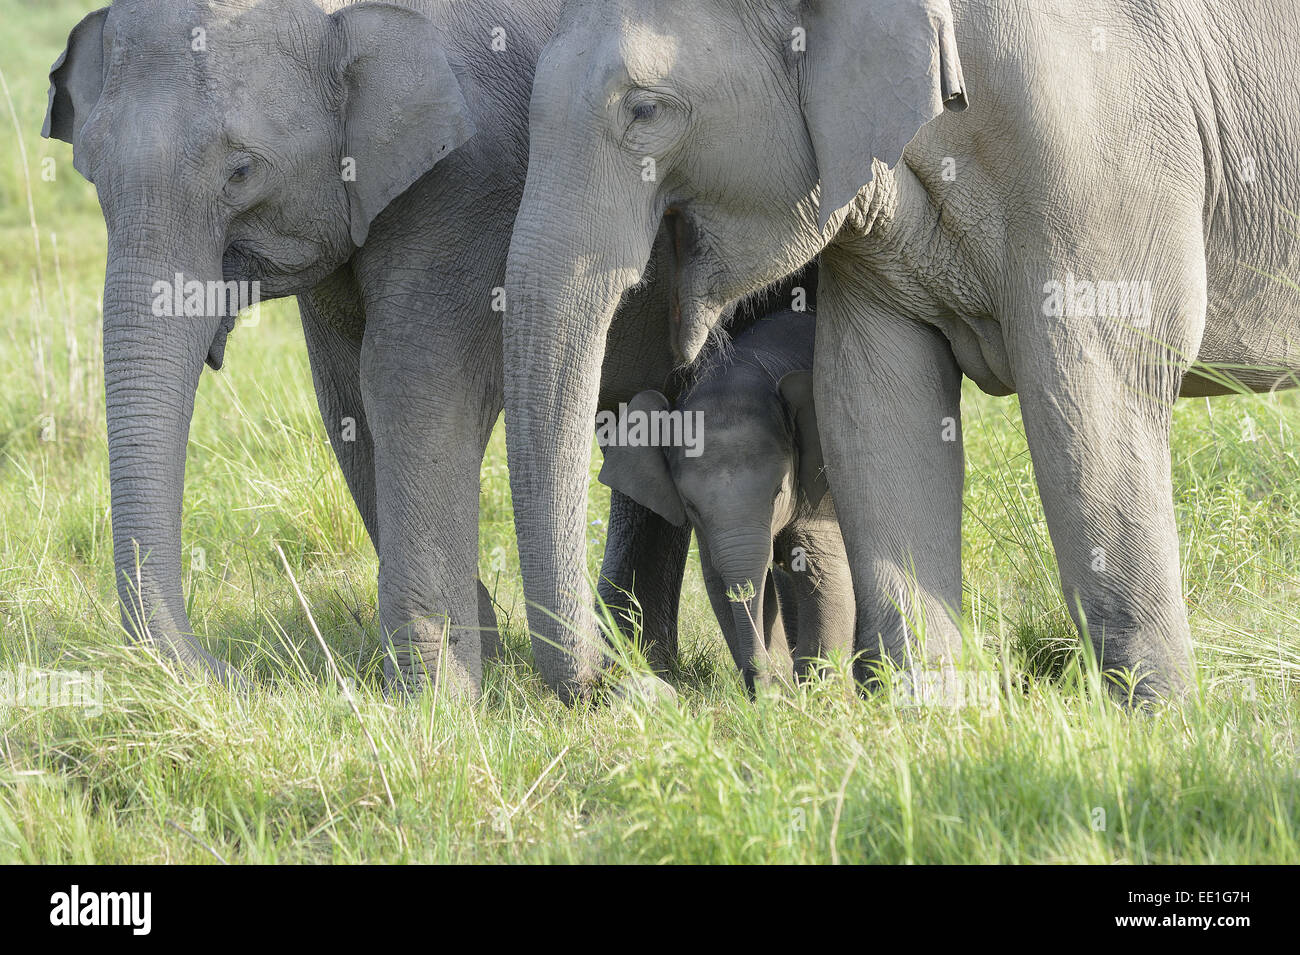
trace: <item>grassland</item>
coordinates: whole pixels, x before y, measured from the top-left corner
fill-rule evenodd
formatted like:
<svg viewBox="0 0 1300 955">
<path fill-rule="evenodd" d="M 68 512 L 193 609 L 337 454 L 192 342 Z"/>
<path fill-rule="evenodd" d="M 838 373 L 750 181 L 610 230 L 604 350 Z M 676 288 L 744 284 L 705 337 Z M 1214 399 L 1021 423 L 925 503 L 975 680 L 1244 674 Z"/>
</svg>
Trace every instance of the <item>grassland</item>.
<svg viewBox="0 0 1300 955">
<path fill-rule="evenodd" d="M 1198 648 L 1199 692 L 1184 704 L 1134 718 L 1113 706 L 1083 663 L 1061 599 L 1015 401 L 966 393 L 968 476 L 964 558 L 971 649 L 982 654 L 997 691 L 977 707 L 897 707 L 887 695 L 862 700 L 835 679 L 750 704 L 733 673 L 692 560 L 684 602 L 678 702 L 567 709 L 544 691 L 525 641 L 503 440 L 498 433 L 483 468 L 481 569 L 500 606 L 510 652 L 487 676 L 484 700 L 470 707 L 430 695 L 397 704 L 384 698 L 377 677 L 376 562 L 319 424 L 294 306 L 278 302 L 232 338 L 225 372 L 203 375 L 191 439 L 185 507 L 186 592 L 191 619 L 210 647 L 256 677 L 248 697 L 177 681 L 142 655 L 122 649 L 114 598 L 99 332 L 104 236 L 94 192 L 72 169 L 69 147 L 39 139 L 48 67 L 88 2 L 0 0 L 0 63 L 26 151 L 0 102 L 0 672 L 34 668 L 102 673 L 104 709 L 17 706 L 0 712 L 0 862 L 604 861 L 673 862 L 1300 862 L 1300 684 L 1300 395 L 1183 402 L 1176 411 L 1174 471 L 1187 603 Z M 336 661 L 355 686 L 357 713 L 337 688 L 274 548 L 282 546 Z M 604 496 L 597 487 L 590 504 L 592 568 L 603 544 Z"/>
</svg>

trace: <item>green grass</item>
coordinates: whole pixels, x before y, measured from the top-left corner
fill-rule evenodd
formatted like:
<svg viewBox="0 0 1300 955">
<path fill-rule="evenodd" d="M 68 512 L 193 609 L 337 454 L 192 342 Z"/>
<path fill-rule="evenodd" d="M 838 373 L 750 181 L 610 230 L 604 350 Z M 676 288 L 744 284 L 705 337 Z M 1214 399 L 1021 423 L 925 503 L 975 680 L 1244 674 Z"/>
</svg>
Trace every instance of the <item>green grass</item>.
<svg viewBox="0 0 1300 955">
<path fill-rule="evenodd" d="M 684 603 L 678 702 L 566 709 L 543 689 L 524 640 L 503 439 L 495 438 L 483 471 L 482 572 L 508 620 L 508 658 L 488 671 L 483 701 L 472 706 L 433 697 L 387 702 L 375 678 L 379 644 L 375 612 L 375 559 L 321 431 L 293 305 L 266 307 L 261 325 L 235 332 L 225 373 L 204 375 L 193 429 L 185 506 L 186 589 L 192 619 L 211 647 L 258 677 L 249 697 L 178 682 L 142 655 L 121 648 L 114 601 L 99 342 L 104 233 L 93 190 L 72 170 L 68 146 L 38 139 L 47 69 L 87 2 L 1 0 L 0 62 L 25 136 L 41 255 L 29 225 L 21 156 L 4 107 L 0 180 L 0 673 L 27 667 L 102 673 L 105 696 L 102 714 L 69 707 L 14 707 L 0 715 L 0 861 L 55 862 L 481 861 L 1300 862 L 1297 675 L 1300 671 L 1300 398 L 1296 394 L 1182 403 L 1176 413 L 1174 471 L 1188 607 L 1198 648 L 1200 693 L 1183 706 L 1131 717 L 1098 692 L 1063 608 L 1015 403 L 967 391 L 968 499 L 964 560 L 972 648 L 995 681 L 996 695 L 968 708 L 897 706 L 888 694 L 861 700 L 838 679 L 749 703 L 729 662 L 693 564 Z M 353 680 L 360 721 L 338 688 L 274 550 L 282 545 L 339 667 Z M 591 500 L 593 568 L 603 542 L 604 494 Z M 55 159 L 55 182 L 40 179 L 43 156 Z"/>
</svg>

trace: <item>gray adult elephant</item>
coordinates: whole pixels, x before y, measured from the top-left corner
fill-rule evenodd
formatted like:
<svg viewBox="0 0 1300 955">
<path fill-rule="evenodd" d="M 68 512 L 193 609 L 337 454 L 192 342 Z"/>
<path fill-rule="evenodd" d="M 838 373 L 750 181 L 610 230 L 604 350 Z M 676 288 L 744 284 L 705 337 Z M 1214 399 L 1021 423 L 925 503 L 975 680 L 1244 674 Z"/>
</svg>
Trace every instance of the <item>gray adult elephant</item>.
<svg viewBox="0 0 1300 955">
<path fill-rule="evenodd" d="M 260 282 L 263 299 L 296 294 L 325 428 L 380 558 L 380 623 L 391 647 L 387 676 L 415 686 L 439 669 L 453 686 L 477 691 L 481 674 L 480 627 L 495 634 L 495 617 L 477 581 L 479 468 L 486 442 L 503 402 L 499 302 L 511 227 L 523 187 L 527 151 L 526 105 L 537 53 L 555 22 L 559 1 L 355 5 L 307 0 L 212 0 L 186 5 L 164 0 L 120 0 L 79 22 L 54 68 L 45 134 L 72 143 L 75 167 L 96 185 L 109 234 L 104 306 L 104 353 L 116 576 L 126 629 L 187 667 L 229 678 L 229 669 L 200 646 L 185 613 L 181 584 L 181 505 L 188 431 L 202 365 L 219 368 L 234 319 L 201 293 L 187 309 L 191 281 L 224 294 L 221 282 Z M 641 604 L 649 637 L 666 657 L 673 651 L 678 593 L 689 534 L 616 497 L 608 562 L 611 600 L 627 588 Z M 630 297 L 611 340 L 604 397 L 611 404 L 671 380 L 666 298 L 654 285 Z"/>
<path fill-rule="evenodd" d="M 1143 697 L 1182 691 L 1192 674 L 1191 640 L 1182 596 L 1169 458 L 1170 411 L 1175 397 L 1227 391 L 1225 375 L 1254 390 L 1293 384 L 1300 364 L 1300 310 L 1288 286 L 1267 276 L 1297 274 L 1300 242 L 1285 210 L 1300 210 L 1300 127 L 1285 110 L 1300 81 L 1300 7 L 1288 0 L 697 0 L 571 0 L 538 68 L 532 103 L 532 159 L 508 264 L 507 431 L 527 597 L 562 618 L 583 620 L 578 514 L 586 483 L 586 420 L 596 400 L 599 360 L 613 306 L 639 279 L 662 221 L 674 228 L 677 350 L 688 359 L 734 300 L 821 254 L 815 401 L 857 594 L 857 652 L 907 661 L 917 619 L 925 619 L 925 654 L 936 663 L 957 652 L 963 473 L 959 396 L 963 375 L 996 396 L 1017 392 L 1067 601 L 1110 671 L 1137 671 Z M 533 614 L 530 625 L 543 643 L 565 639 L 549 615 Z M 582 683 L 592 668 L 579 652 L 564 663 L 563 678 Z M 555 230 L 556 220 L 586 223 L 586 229 Z"/>
</svg>

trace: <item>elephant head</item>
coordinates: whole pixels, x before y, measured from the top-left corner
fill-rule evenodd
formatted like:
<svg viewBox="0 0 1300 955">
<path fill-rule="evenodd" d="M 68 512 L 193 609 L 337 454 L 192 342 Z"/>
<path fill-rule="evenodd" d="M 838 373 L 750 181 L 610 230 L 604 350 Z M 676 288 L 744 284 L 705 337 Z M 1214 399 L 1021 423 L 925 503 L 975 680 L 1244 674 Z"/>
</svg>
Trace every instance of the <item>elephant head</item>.
<svg viewBox="0 0 1300 955">
<path fill-rule="evenodd" d="M 53 68 L 44 135 L 72 143 L 74 166 L 96 186 L 108 232 L 103 331 L 115 571 L 127 634 L 148 640 L 188 668 L 228 672 L 194 641 L 181 596 L 181 508 L 186 448 L 195 393 L 204 361 L 218 369 L 237 314 L 232 292 L 269 298 L 306 290 L 340 268 L 366 238 L 371 221 L 399 194 L 471 135 L 464 98 L 430 21 L 409 10 L 386 4 L 359 4 L 328 16 L 308 0 L 195 0 L 121 0 L 82 19 Z"/>
<path fill-rule="evenodd" d="M 690 361 L 735 302 L 803 266 L 826 246 L 874 175 L 873 163 L 894 166 L 921 126 L 947 109 L 964 108 L 965 93 L 948 0 L 703 0 L 687 5 L 669 0 L 571 0 L 539 63 L 532 97 L 530 167 L 509 257 L 506 341 L 508 446 L 524 583 L 538 662 L 549 682 L 567 696 L 581 690 L 596 663 L 583 575 L 585 535 L 582 527 L 592 420 L 607 326 L 622 296 L 641 281 L 656 234 L 664 222 L 671 230 L 672 333 L 678 358 Z"/>
<path fill-rule="evenodd" d="M 763 669 L 767 648 L 764 630 L 766 581 L 777 535 L 792 523 L 801 511 L 815 510 L 827 491 L 809 372 L 793 370 L 774 383 L 764 372 L 739 385 L 729 376 L 705 381 L 677 404 L 682 416 L 696 415 L 697 446 L 612 445 L 605 448 L 600 480 L 680 527 L 689 522 L 699 542 L 702 563 L 716 576 L 729 597 L 733 658 L 751 692 Z M 659 392 L 647 390 L 628 403 L 627 413 L 653 415 L 671 411 L 670 401 Z"/>
</svg>

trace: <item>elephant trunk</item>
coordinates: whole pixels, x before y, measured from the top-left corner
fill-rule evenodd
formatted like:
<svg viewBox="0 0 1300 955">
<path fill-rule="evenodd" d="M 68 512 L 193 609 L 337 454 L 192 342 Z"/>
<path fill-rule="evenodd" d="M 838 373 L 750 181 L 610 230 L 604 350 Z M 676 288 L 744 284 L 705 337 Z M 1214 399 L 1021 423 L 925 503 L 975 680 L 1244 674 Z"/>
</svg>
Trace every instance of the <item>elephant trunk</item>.
<svg viewBox="0 0 1300 955">
<path fill-rule="evenodd" d="M 228 671 L 196 643 L 184 608 L 181 573 L 181 512 L 186 450 L 194 399 L 202 366 L 221 322 L 216 316 L 167 316 L 166 310 L 177 298 L 157 283 L 176 283 L 176 275 L 204 282 L 220 278 L 219 257 L 188 273 L 176 256 L 142 251 L 140 237 L 127 238 L 110 229 L 110 244 L 103 301 L 104 313 L 103 345 L 115 574 L 125 628 L 130 638 L 148 643 L 182 666 L 224 677 Z"/>
<path fill-rule="evenodd" d="M 768 675 L 768 616 L 777 609 L 767 605 L 767 583 L 772 554 L 772 537 L 768 528 L 758 527 L 712 536 L 709 548 L 710 560 L 727 593 L 734 625 L 735 640 L 731 648 L 733 658 L 752 694 L 758 681 Z"/>
<path fill-rule="evenodd" d="M 638 282 L 649 253 L 649 243 L 626 254 L 557 247 L 555 211 L 547 208 L 546 189 L 530 179 L 512 241 L 507 278 L 509 293 L 504 339 L 506 426 L 508 458 L 521 567 L 536 665 L 550 687 L 568 702 L 586 696 L 597 673 L 605 643 L 595 626 L 587 563 L 587 498 L 593 430 L 608 329 L 623 293 Z"/>
</svg>

